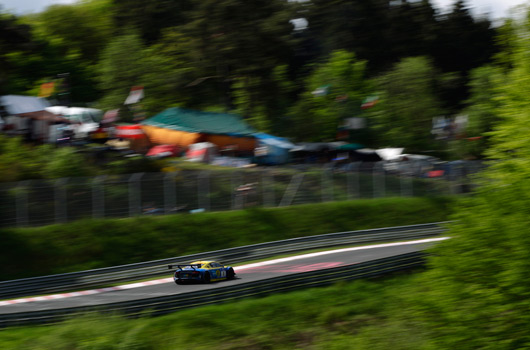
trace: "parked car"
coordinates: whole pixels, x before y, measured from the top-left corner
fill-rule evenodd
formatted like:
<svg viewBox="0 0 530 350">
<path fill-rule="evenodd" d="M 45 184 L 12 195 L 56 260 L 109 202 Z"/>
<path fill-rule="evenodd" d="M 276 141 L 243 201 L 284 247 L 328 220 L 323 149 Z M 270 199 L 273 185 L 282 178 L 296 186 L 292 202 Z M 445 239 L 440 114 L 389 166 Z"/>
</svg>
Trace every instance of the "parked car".
<svg viewBox="0 0 530 350">
<path fill-rule="evenodd" d="M 194 282 L 209 283 L 214 281 L 227 280 L 231 280 L 236 276 L 233 268 L 229 266 L 224 266 L 215 261 L 197 261 L 186 265 L 168 265 L 168 269 L 176 268 L 176 270 L 173 277 L 176 284 L 182 284 L 188 282 Z"/>
<path fill-rule="evenodd" d="M 383 169 L 388 172 L 401 175 L 418 176 L 418 177 L 423 176 L 429 171 L 434 170 L 435 166 L 440 160 L 437 158 L 432 156 L 412 154 L 402 154 L 392 159 L 384 161 L 383 164 Z"/>
</svg>

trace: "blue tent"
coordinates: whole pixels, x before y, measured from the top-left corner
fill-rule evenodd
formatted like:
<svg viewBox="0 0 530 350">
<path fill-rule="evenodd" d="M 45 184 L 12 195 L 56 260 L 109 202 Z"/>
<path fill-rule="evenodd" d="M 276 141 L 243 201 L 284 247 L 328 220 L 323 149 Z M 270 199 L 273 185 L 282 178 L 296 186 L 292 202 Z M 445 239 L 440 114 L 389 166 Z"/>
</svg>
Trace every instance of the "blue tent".
<svg viewBox="0 0 530 350">
<path fill-rule="evenodd" d="M 290 150 L 296 146 L 289 141 L 289 140 L 279 137 L 263 133 L 255 133 L 254 135 L 257 141 L 257 147 L 255 153 L 254 161 L 258 164 L 271 165 L 286 164 L 289 160 Z"/>
</svg>

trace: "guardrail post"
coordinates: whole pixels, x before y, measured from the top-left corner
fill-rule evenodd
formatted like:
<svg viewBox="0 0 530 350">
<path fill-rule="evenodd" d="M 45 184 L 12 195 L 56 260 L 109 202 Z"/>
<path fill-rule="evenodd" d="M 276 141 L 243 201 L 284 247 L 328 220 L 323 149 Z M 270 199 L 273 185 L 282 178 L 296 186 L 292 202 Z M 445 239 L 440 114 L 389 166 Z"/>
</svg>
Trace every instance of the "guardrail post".
<svg viewBox="0 0 530 350">
<path fill-rule="evenodd" d="M 16 188 L 16 218 L 17 226 L 22 227 L 28 225 L 28 188 L 31 180 L 27 180 L 25 181 L 19 182 Z"/>
<path fill-rule="evenodd" d="M 92 185 L 92 214 L 93 218 L 103 218 L 105 213 L 105 209 L 104 186 L 104 182 L 107 175 L 102 175 L 94 178 Z"/>
<path fill-rule="evenodd" d="M 176 183 L 175 185 L 176 172 L 171 172 L 166 174 L 163 181 L 164 183 L 164 210 L 165 214 L 169 214 L 176 206 Z"/>
<path fill-rule="evenodd" d="M 55 223 L 63 223 L 67 221 L 67 189 L 66 185 L 68 181 L 68 178 L 62 178 L 55 181 L 54 187 L 55 203 Z"/>
<path fill-rule="evenodd" d="M 136 173 L 131 175 L 128 181 L 129 183 L 129 216 L 133 216 L 140 215 L 142 211 L 141 200 L 140 186 L 141 186 L 140 180 L 144 173 Z"/>
<path fill-rule="evenodd" d="M 209 171 L 201 171 L 198 176 L 198 208 L 206 211 L 210 211 L 210 192 Z"/>
</svg>

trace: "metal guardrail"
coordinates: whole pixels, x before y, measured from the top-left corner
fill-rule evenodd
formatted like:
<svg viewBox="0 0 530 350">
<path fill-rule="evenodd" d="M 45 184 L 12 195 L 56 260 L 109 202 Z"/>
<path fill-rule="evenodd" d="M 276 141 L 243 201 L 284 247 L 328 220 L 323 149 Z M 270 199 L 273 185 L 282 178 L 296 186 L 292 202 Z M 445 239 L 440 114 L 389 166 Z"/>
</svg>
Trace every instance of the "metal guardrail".
<svg viewBox="0 0 530 350">
<path fill-rule="evenodd" d="M 324 234 L 256 244 L 239 247 L 139 263 L 61 274 L 20 279 L 0 282 L 0 299 L 61 292 L 82 288 L 101 287 L 117 283 L 167 275 L 167 263 L 188 263 L 195 260 L 217 260 L 229 265 L 233 265 L 240 262 L 261 259 L 279 255 L 313 249 L 327 248 L 337 246 L 373 243 L 385 241 L 395 241 L 435 236 L 440 234 L 444 231 L 443 222 L 373 229 Z"/>
<path fill-rule="evenodd" d="M 445 230 L 442 226 L 445 222 L 423 224 L 333 233 L 282 240 L 214 251 L 139 263 L 61 274 L 20 279 L 0 282 L 0 300 L 10 298 L 31 295 L 38 295 L 76 290 L 80 288 L 101 287 L 117 283 L 167 275 L 167 264 L 174 263 L 188 263 L 195 260 L 217 260 L 229 265 L 233 265 L 240 262 L 261 259 L 279 255 L 313 249 L 330 247 L 412 239 L 435 236 L 440 234 Z"/>
<path fill-rule="evenodd" d="M 298 289 L 329 285 L 339 281 L 378 277 L 390 273 L 422 266 L 425 260 L 425 252 L 413 252 L 351 265 L 278 277 L 270 279 L 237 284 L 229 286 L 188 293 L 101 305 L 96 307 L 77 307 L 51 310 L 6 314 L 0 314 L 0 328 L 18 325 L 52 323 L 59 322 L 68 316 L 90 312 L 100 312 L 121 313 L 131 317 L 144 316 L 156 316 L 171 313 L 183 309 L 223 302 L 227 302 L 250 297 L 258 297 L 280 292 Z"/>
</svg>

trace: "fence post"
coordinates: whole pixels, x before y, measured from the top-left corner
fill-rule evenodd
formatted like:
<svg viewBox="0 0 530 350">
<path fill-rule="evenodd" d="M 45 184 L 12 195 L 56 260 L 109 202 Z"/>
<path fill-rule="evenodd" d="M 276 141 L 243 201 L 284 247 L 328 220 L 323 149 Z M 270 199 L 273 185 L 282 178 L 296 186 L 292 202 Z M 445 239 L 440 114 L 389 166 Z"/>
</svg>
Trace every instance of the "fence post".
<svg viewBox="0 0 530 350">
<path fill-rule="evenodd" d="M 462 181 L 463 176 L 462 165 L 460 164 L 456 164 L 458 165 L 454 165 L 454 171 L 452 171 L 452 179 L 453 177 L 452 186 L 452 194 L 459 194 L 461 193 Z"/>
<path fill-rule="evenodd" d="M 384 170 L 382 166 L 382 162 L 380 161 L 381 162 L 376 162 L 373 168 L 372 174 L 373 180 L 373 197 L 375 198 L 380 197 L 384 197 L 385 195 L 385 183 Z M 382 174 L 378 177 L 378 170 L 380 170 Z"/>
<path fill-rule="evenodd" d="M 281 200 L 278 206 L 280 207 L 285 206 L 290 206 L 295 197 L 300 185 L 302 182 L 305 174 L 303 172 L 296 174 L 294 174 L 288 186 L 285 191 Z"/>
<path fill-rule="evenodd" d="M 206 211 L 210 211 L 210 193 L 209 186 L 210 188 L 209 177 L 209 171 L 203 171 L 199 173 L 198 184 L 198 208 Z"/>
<path fill-rule="evenodd" d="M 62 178 L 55 181 L 54 187 L 55 203 L 55 223 L 63 223 L 67 221 L 67 202 L 66 185 L 68 181 L 68 178 Z"/>
<path fill-rule="evenodd" d="M 240 174 L 238 170 L 236 170 L 232 172 L 231 181 L 231 190 L 232 210 L 240 209 L 240 207 L 242 203 L 240 203 L 242 199 L 238 194 L 237 188 L 238 190 L 239 184 L 243 181 L 238 181 L 236 180 L 236 176 L 237 176 L 239 180 L 241 180 Z"/>
<path fill-rule="evenodd" d="M 360 198 L 360 187 L 359 182 L 360 178 L 359 174 L 360 168 L 360 162 L 353 162 L 348 165 L 347 180 L 347 184 L 348 198 L 351 199 L 356 198 Z"/>
<path fill-rule="evenodd" d="M 17 187 L 16 198 L 16 216 L 17 226 L 22 227 L 28 225 L 28 188 L 31 180 L 27 180 L 18 183 Z"/>
<path fill-rule="evenodd" d="M 274 174 L 266 170 L 262 170 L 262 184 L 263 206 L 266 207 L 275 207 L 275 201 L 274 178 Z"/>
<path fill-rule="evenodd" d="M 103 218 L 105 211 L 104 188 L 104 182 L 107 175 L 102 175 L 95 177 L 92 183 L 92 214 L 93 218 Z"/>
<path fill-rule="evenodd" d="M 325 166 L 324 166 L 322 171 L 321 178 L 321 192 L 322 202 L 333 201 L 333 181 L 330 175 L 332 171 L 330 167 L 329 169 Z"/>
<path fill-rule="evenodd" d="M 404 197 L 409 197 L 413 196 L 413 184 L 412 177 L 407 175 L 401 172 L 400 177 L 400 182 L 401 196 Z"/>
<path fill-rule="evenodd" d="M 165 214 L 169 214 L 176 206 L 176 187 L 175 182 L 176 172 L 171 172 L 164 175 L 164 210 Z"/>
<path fill-rule="evenodd" d="M 140 180 L 144 173 L 136 173 L 131 175 L 128 181 L 129 185 L 129 216 L 133 216 L 140 215 L 142 211 L 140 186 L 141 186 Z"/>
</svg>

